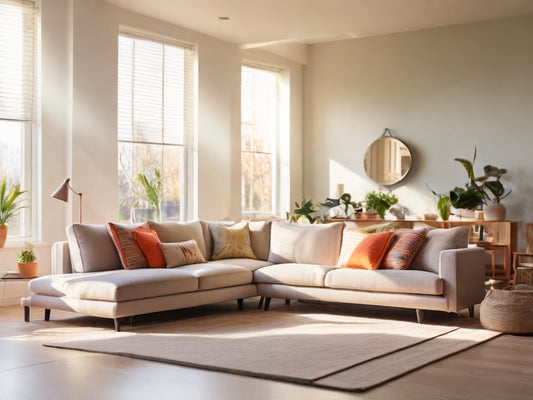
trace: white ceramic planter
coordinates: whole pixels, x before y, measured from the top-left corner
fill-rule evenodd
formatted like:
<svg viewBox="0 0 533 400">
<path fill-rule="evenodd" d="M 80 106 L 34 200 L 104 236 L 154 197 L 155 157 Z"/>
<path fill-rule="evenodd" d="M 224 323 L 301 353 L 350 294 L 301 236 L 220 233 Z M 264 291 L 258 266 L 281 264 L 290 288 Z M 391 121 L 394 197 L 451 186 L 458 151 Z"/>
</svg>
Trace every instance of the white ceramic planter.
<svg viewBox="0 0 533 400">
<path fill-rule="evenodd" d="M 484 206 L 484 220 L 487 221 L 504 221 L 506 216 L 506 209 L 504 205 L 500 203 L 491 203 Z"/>
</svg>

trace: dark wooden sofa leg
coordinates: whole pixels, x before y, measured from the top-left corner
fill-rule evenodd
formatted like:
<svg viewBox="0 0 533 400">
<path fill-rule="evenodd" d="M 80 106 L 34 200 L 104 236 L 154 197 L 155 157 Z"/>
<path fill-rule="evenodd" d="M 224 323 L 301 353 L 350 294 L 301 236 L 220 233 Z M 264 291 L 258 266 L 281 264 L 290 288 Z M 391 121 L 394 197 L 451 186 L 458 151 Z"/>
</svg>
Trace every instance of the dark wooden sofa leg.
<svg viewBox="0 0 533 400">
<path fill-rule="evenodd" d="M 30 322 L 30 307 L 26 306 L 24 306 L 24 321 L 26 322 Z"/>
<path fill-rule="evenodd" d="M 242 310 L 244 309 L 243 300 L 242 298 L 238 299 L 237 298 L 238 310 Z"/>
<path fill-rule="evenodd" d="M 474 317 L 474 306 L 473 305 L 471 306 L 468 307 L 470 317 Z"/>
<path fill-rule="evenodd" d="M 270 305 L 271 299 L 270 297 L 266 297 L 265 300 L 264 307 L 264 311 L 268 311 Z"/>
<path fill-rule="evenodd" d="M 424 316 L 424 311 L 419 309 L 416 309 L 417 322 L 420 324 L 424 323 L 423 322 Z"/>
<path fill-rule="evenodd" d="M 121 331 L 119 319 L 118 318 L 114 318 L 114 324 L 115 330 L 116 332 L 120 332 Z"/>
<path fill-rule="evenodd" d="M 287 306 L 291 304 L 291 300 L 289 299 L 285 299 L 285 303 Z"/>
<path fill-rule="evenodd" d="M 263 306 L 264 298 L 265 297 L 261 296 L 258 304 L 258 309 L 261 309 Z"/>
<path fill-rule="evenodd" d="M 50 314 L 51 310 L 49 309 L 45 309 L 44 319 L 45 321 L 49 321 L 50 319 Z"/>
</svg>

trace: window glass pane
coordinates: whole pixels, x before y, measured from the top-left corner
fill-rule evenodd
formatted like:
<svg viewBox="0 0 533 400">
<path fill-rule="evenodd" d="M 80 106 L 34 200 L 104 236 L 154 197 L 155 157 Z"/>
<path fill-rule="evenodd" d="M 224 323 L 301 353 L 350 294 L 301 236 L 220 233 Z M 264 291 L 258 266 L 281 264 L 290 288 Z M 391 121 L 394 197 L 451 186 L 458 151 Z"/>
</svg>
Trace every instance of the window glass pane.
<svg viewBox="0 0 533 400">
<path fill-rule="evenodd" d="M 276 213 L 277 163 L 277 147 L 279 127 L 279 73 L 252 67 L 242 67 L 241 93 L 241 139 L 242 207 L 244 212 L 257 212 Z"/>
<path fill-rule="evenodd" d="M 14 185 L 20 185 L 24 188 L 22 173 L 23 169 L 22 150 L 22 144 L 24 137 L 24 129 L 25 123 L 16 121 L 0 121 L 0 184 L 5 174 L 7 181 L 7 192 Z M 19 211 L 8 222 L 9 228 L 8 232 L 10 236 L 19 236 L 25 234 L 23 223 L 23 217 Z M 28 204 L 28 194 L 24 194 L 20 199 L 24 199 L 25 206 Z"/>
<path fill-rule="evenodd" d="M 250 212 L 262 212 L 273 213 L 273 193 L 274 169 L 275 160 L 273 155 L 242 152 L 241 162 L 242 168 L 242 197 L 243 211 Z"/>
</svg>

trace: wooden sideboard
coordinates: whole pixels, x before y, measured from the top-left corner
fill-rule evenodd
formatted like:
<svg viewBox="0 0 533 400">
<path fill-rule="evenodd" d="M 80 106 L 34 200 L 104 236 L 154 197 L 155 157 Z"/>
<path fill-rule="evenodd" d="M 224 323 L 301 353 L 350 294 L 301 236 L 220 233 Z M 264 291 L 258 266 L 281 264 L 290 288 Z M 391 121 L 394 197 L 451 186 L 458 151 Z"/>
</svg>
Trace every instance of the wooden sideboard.
<svg viewBox="0 0 533 400">
<path fill-rule="evenodd" d="M 398 223 L 401 228 L 413 228 L 422 227 L 426 225 L 439 228 L 449 228 L 459 226 L 468 226 L 470 229 L 470 243 L 485 248 L 490 256 L 488 260 L 490 267 L 495 269 L 495 278 L 510 280 L 512 267 L 511 258 L 512 253 L 517 251 L 518 221 L 495 221 L 473 220 L 453 220 L 447 221 L 425 220 L 393 220 L 371 219 L 338 219 L 334 218 L 327 221 L 329 222 L 342 221 L 350 221 L 356 223 L 358 227 L 364 227 L 376 224 L 385 223 Z"/>
</svg>

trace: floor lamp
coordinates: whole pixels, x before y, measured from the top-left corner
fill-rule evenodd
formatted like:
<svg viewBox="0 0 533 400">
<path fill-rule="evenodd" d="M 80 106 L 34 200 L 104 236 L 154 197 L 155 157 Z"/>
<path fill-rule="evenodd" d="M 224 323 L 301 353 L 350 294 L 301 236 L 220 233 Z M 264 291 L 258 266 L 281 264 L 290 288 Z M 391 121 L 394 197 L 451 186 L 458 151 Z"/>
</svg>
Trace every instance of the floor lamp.
<svg viewBox="0 0 533 400">
<path fill-rule="evenodd" d="M 71 191 L 79 197 L 79 223 L 82 224 L 82 194 L 75 191 L 70 184 L 70 178 L 66 178 L 58 188 L 52 193 L 51 197 L 68 203 L 69 191 Z"/>
</svg>

